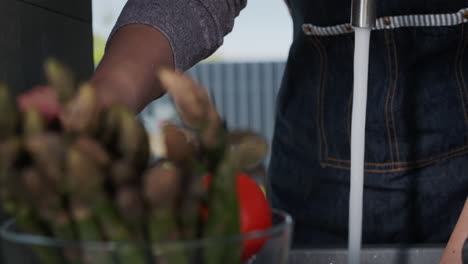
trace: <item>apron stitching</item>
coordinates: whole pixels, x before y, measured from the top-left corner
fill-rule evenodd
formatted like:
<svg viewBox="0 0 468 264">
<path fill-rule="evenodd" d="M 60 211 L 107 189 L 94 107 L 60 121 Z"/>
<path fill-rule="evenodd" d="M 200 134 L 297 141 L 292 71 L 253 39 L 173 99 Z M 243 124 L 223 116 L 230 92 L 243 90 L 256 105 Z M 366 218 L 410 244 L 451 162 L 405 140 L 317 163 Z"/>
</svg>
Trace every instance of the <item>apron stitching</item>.
<svg viewBox="0 0 468 264">
<path fill-rule="evenodd" d="M 392 70 L 392 66 L 391 53 L 389 40 L 388 31 L 384 31 L 386 45 L 387 51 L 388 67 L 388 71 L 389 77 L 387 85 L 387 90 L 386 101 L 384 109 L 385 113 L 385 124 L 386 122 L 388 141 L 389 145 L 390 155 L 392 167 L 394 167 L 393 147 L 391 134 L 390 125 L 388 114 L 389 111 L 388 108 L 390 96 L 391 88 L 393 85 Z"/>
<path fill-rule="evenodd" d="M 328 59 L 326 51 L 319 39 L 317 37 L 317 42 L 319 49 L 321 49 L 323 55 L 324 61 L 324 66 L 322 71 L 321 90 L 320 98 L 321 106 L 320 105 L 321 111 L 320 109 L 321 114 L 320 125 L 322 130 L 323 138 L 325 149 L 325 160 L 328 160 L 328 145 L 325 128 L 324 123 L 324 110 L 325 100 L 324 102 L 325 95 L 326 79 L 328 67 Z"/>
<path fill-rule="evenodd" d="M 462 33 L 462 37 L 459 44 L 455 58 L 455 66 L 456 70 L 455 71 L 457 87 L 458 87 L 459 95 L 461 102 L 463 112 L 466 125 L 468 126 L 468 115 L 466 107 L 466 102 L 464 92 L 466 92 L 464 88 L 463 90 L 460 74 L 461 76 L 460 66 L 461 60 L 462 62 L 461 56 L 464 39 L 464 27 L 463 24 L 461 29 Z"/>
<path fill-rule="evenodd" d="M 320 79 L 319 88 L 317 91 L 317 96 L 316 109 L 317 107 L 316 115 L 316 119 L 318 132 L 319 142 L 319 158 L 321 163 L 324 159 L 323 158 L 323 150 L 322 152 L 323 144 L 323 136 L 322 129 L 320 126 L 321 115 L 320 112 L 320 107 L 321 103 L 320 102 L 322 86 L 322 82 L 323 78 L 324 78 L 323 73 L 324 60 L 323 55 L 319 47 L 318 46 L 316 38 L 312 36 L 308 39 L 310 39 L 312 44 L 316 49 L 319 54 L 321 67 L 320 74 Z"/>
<path fill-rule="evenodd" d="M 465 32 L 465 28 L 466 27 L 462 26 L 463 31 L 462 36 L 465 35 L 465 37 L 463 37 L 463 43 L 461 48 L 461 52 L 459 56 L 460 56 L 459 61 L 458 70 L 460 74 L 459 77 L 460 77 L 461 85 L 461 86 L 465 92 L 465 96 L 464 101 L 467 102 L 468 94 L 468 92 L 466 88 L 465 78 L 463 74 L 463 58 L 465 57 L 465 53 L 466 47 L 468 43 L 468 37 L 466 33 Z"/>
<path fill-rule="evenodd" d="M 405 170 L 420 168 L 430 165 L 439 161 L 441 161 L 456 157 L 461 156 L 468 153 L 468 149 L 463 150 L 465 151 L 457 152 L 453 152 L 452 154 L 448 155 L 445 156 L 438 159 L 428 161 L 424 163 L 416 164 L 412 166 L 408 166 L 391 169 L 365 169 L 365 172 L 379 173 L 398 172 L 407 171 Z M 324 165 L 335 168 L 349 170 L 349 166 L 345 166 L 336 164 L 328 163 L 324 163 Z M 466 145 L 465 148 L 467 147 Z"/>
<path fill-rule="evenodd" d="M 395 73 L 395 78 L 393 84 L 393 92 L 391 102 L 391 113 L 392 119 L 393 131 L 395 142 L 394 141 L 396 154 L 397 162 L 399 162 L 400 161 L 399 144 L 398 138 L 396 130 L 396 124 L 394 116 L 394 103 L 395 95 L 398 85 L 399 72 L 398 63 L 398 57 L 394 35 L 392 30 L 392 32 L 390 32 L 391 40 L 393 43 L 394 60 L 395 66 L 394 75 Z"/>
<path fill-rule="evenodd" d="M 403 161 L 392 163 L 387 163 L 381 162 L 383 163 L 368 162 L 364 163 L 367 165 L 374 166 L 378 167 L 379 166 L 385 167 L 392 166 L 395 164 L 401 166 L 407 166 L 408 164 L 425 163 L 435 161 L 442 159 L 447 156 L 463 151 L 468 151 L 468 144 L 454 150 L 446 152 L 440 155 L 424 159 L 413 161 Z M 346 160 L 330 157 L 329 160 L 342 163 L 350 163 L 350 160 Z"/>
</svg>

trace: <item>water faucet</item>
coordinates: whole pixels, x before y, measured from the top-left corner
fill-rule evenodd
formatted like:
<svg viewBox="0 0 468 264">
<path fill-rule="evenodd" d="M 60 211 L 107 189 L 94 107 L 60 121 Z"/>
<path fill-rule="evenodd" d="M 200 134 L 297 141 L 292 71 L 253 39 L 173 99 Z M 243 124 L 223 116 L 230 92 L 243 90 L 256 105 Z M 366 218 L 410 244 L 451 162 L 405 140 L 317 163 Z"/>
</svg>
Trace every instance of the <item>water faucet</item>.
<svg viewBox="0 0 468 264">
<path fill-rule="evenodd" d="M 348 246 L 348 264 L 361 264 L 362 232 L 363 200 L 364 176 L 365 137 L 368 79 L 369 51 L 371 30 L 376 24 L 375 0 L 352 0 L 351 17 L 351 24 L 355 30 L 355 44 L 354 67 L 353 102 L 351 134 L 351 168 L 350 175 L 351 180 L 350 184 Z"/>
<path fill-rule="evenodd" d="M 364 28 L 371 28 L 375 26 L 376 20 L 376 9 L 375 0 L 352 0 L 351 17 L 351 24 L 353 27 Z"/>
</svg>

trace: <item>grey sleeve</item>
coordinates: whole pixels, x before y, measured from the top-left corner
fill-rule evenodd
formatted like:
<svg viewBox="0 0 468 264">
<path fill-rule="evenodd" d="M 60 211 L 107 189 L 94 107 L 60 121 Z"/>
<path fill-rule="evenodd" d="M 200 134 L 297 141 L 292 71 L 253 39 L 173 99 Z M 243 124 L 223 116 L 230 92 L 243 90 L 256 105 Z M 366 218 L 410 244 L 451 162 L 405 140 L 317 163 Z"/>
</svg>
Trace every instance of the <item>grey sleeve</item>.
<svg viewBox="0 0 468 264">
<path fill-rule="evenodd" d="M 176 69 L 184 71 L 213 53 L 223 42 L 224 36 L 232 30 L 234 24 L 234 20 L 239 14 L 241 10 L 245 7 L 247 0 L 128 0 L 111 34 L 111 36 L 120 28 L 128 24 L 138 23 L 151 25 L 161 31 L 168 39 L 173 50 Z"/>
</svg>

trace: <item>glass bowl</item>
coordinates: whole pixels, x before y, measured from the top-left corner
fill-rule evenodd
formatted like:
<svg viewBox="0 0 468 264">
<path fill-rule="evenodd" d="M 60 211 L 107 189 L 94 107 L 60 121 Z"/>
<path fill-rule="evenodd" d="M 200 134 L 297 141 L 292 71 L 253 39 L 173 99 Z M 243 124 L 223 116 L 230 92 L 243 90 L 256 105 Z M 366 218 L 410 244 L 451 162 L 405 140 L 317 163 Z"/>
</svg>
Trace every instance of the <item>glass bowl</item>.
<svg viewBox="0 0 468 264">
<path fill-rule="evenodd" d="M 273 224 L 270 229 L 232 236 L 186 241 L 169 241 L 161 243 L 148 245 L 142 243 L 85 241 L 87 242 L 68 241 L 47 237 L 38 236 L 24 233 L 18 230 L 13 219 L 6 222 L 1 227 L 0 234 L 3 240 L 3 264 L 60 264 L 64 263 L 79 264 L 287 264 L 293 225 L 292 219 L 287 213 L 277 210 L 273 210 L 272 214 Z"/>
</svg>

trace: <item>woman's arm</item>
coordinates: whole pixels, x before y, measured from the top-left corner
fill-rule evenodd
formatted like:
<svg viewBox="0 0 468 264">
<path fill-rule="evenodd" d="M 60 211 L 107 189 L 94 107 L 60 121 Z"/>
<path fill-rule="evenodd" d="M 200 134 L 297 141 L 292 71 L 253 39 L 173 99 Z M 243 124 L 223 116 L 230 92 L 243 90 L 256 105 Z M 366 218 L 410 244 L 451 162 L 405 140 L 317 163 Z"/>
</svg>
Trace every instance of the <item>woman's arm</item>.
<svg viewBox="0 0 468 264">
<path fill-rule="evenodd" d="M 110 38 L 103 61 L 99 66 L 92 80 L 103 103 L 108 103 L 118 101 L 124 103 L 137 112 L 141 110 L 150 102 L 163 94 L 155 76 L 159 68 L 171 68 L 184 71 L 210 55 L 222 44 L 224 36 L 231 31 L 234 24 L 234 20 L 245 5 L 247 0 L 196 0 L 192 1 L 180 0 L 129 0 L 119 18 Z"/>
<path fill-rule="evenodd" d="M 441 259 L 440 264 L 462 264 L 462 257 L 461 252 L 465 241 L 468 237 L 468 198 L 464 208 L 451 236 Z"/>
<path fill-rule="evenodd" d="M 141 111 L 144 106 L 162 95 L 163 92 L 156 78 L 156 73 L 161 67 L 174 69 L 173 53 L 170 45 L 166 37 L 158 30 L 150 26 L 142 24 L 130 24 L 119 29 L 109 43 L 104 57 L 96 71 L 91 81 L 96 90 L 102 104 L 109 104 L 115 102 L 123 103 L 136 112 Z"/>
<path fill-rule="evenodd" d="M 91 80 L 102 103 L 107 104 L 118 102 L 125 104 L 136 112 L 140 111 L 149 103 L 163 94 L 155 75 L 160 68 L 170 68 L 184 71 L 210 55 L 222 44 L 224 36 L 231 31 L 236 17 L 246 4 L 246 0 L 128 0 L 126 6 L 122 12 L 109 40 L 104 57 Z M 20 96 L 18 100 L 22 108 L 34 107 L 44 114 L 53 118 L 61 114 L 53 92 L 49 87 L 42 87 Z"/>
</svg>

